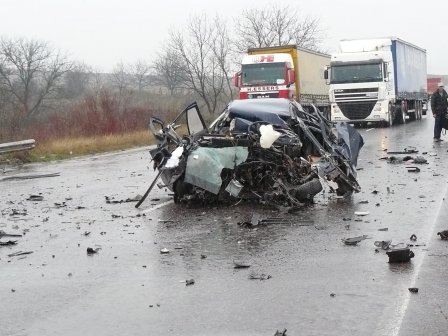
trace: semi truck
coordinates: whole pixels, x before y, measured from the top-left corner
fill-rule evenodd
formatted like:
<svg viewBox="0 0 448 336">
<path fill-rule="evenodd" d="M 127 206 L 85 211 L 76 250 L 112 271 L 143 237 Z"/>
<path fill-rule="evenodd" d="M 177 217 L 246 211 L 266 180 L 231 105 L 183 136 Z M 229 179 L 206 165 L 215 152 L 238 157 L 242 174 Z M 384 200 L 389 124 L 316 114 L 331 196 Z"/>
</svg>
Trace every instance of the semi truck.
<svg viewBox="0 0 448 336">
<path fill-rule="evenodd" d="M 323 74 L 330 61 L 330 55 L 302 48 L 294 45 L 249 49 L 243 57 L 240 71 L 234 77 L 234 85 L 239 88 L 239 98 L 244 99 L 267 98 L 283 98 L 294 99 L 305 105 L 311 103 L 315 105 L 323 112 L 329 114 L 330 110 L 330 106 L 328 94 L 328 89 Z"/>
<path fill-rule="evenodd" d="M 420 120 L 423 113 L 423 105 L 427 98 L 427 85 L 426 50 L 394 37 L 380 38 L 349 40 L 340 41 L 340 53 L 332 54 L 331 62 L 324 75 L 329 85 L 329 93 L 331 105 L 331 119 L 335 121 L 343 121 L 357 124 L 370 122 L 381 123 L 388 127 L 394 124 L 405 124 L 408 116 L 410 120 Z"/>
</svg>

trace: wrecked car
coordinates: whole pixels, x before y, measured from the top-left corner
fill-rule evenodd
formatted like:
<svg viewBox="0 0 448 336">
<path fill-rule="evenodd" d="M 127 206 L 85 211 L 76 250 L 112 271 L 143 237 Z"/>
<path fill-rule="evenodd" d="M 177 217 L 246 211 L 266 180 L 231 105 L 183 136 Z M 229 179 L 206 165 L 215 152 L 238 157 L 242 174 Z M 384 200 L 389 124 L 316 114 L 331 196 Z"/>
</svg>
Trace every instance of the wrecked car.
<svg viewBox="0 0 448 336">
<path fill-rule="evenodd" d="M 347 195 L 361 190 L 356 178 L 356 168 L 358 155 L 363 143 L 362 136 L 352 127 L 345 123 L 334 123 L 324 118 L 320 111 L 312 105 L 305 108 L 297 102 L 279 98 L 250 100 L 234 100 L 208 128 L 196 103 L 192 103 L 180 113 L 174 121 L 166 125 L 162 120 L 153 117 L 150 121 L 150 129 L 157 142 L 157 147 L 149 151 L 158 174 L 145 195 L 149 193 L 160 177 L 163 183 L 159 183 L 159 187 L 166 187 L 173 191 L 175 202 L 198 200 L 206 202 L 236 202 L 240 200 L 253 200 L 266 204 L 290 206 L 294 207 L 313 200 L 314 196 L 323 190 L 322 183 L 329 183 L 331 189 L 339 195 Z"/>
</svg>

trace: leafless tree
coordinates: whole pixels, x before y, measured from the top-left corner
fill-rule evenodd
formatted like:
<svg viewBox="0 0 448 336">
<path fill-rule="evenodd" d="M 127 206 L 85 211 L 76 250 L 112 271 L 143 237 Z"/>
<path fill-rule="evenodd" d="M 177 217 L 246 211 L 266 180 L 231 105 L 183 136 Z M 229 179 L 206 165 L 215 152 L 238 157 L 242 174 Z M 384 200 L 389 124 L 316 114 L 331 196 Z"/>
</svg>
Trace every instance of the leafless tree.
<svg viewBox="0 0 448 336">
<path fill-rule="evenodd" d="M 114 67 L 111 77 L 112 82 L 114 86 L 118 91 L 121 96 L 129 91 L 132 82 L 132 78 L 129 71 L 127 66 L 121 61 Z"/>
<path fill-rule="evenodd" d="M 138 60 L 136 63 L 131 66 L 131 75 L 132 75 L 137 87 L 139 92 L 141 91 L 151 83 L 150 76 L 150 72 L 151 68 L 146 62 L 142 60 Z"/>
<path fill-rule="evenodd" d="M 158 54 L 153 64 L 153 67 L 155 71 L 156 83 L 164 87 L 169 91 L 170 95 L 174 95 L 176 91 L 183 86 L 185 78 L 186 73 L 183 64 L 183 58 L 174 50 L 168 47 L 165 47 L 162 52 Z"/>
<path fill-rule="evenodd" d="M 14 102 L 19 108 L 18 112 L 26 119 L 32 117 L 38 113 L 44 101 L 58 93 L 59 89 L 58 85 L 64 74 L 72 68 L 72 63 L 63 55 L 59 52 L 54 50 L 46 43 L 41 41 L 24 39 L 0 39 L 0 80 L 4 86 L 4 89 L 12 95 Z"/>
<path fill-rule="evenodd" d="M 216 45 L 220 33 L 228 34 L 226 30 L 218 29 L 216 22 L 210 23 L 205 15 L 199 15 L 190 18 L 186 27 L 183 31 L 172 32 L 170 36 L 170 41 L 169 45 L 172 51 L 181 61 L 184 73 L 184 78 L 185 86 L 199 96 L 203 101 L 209 113 L 211 114 L 215 113 L 220 102 L 227 89 L 226 82 L 226 60 L 218 60 L 217 56 L 227 57 L 226 53 L 219 53 L 219 49 Z M 227 35 L 225 38 L 227 42 Z"/>
<path fill-rule="evenodd" d="M 295 8 L 289 6 L 279 7 L 274 5 L 262 8 L 256 8 L 243 10 L 242 14 L 236 19 L 235 26 L 235 33 L 237 37 L 235 43 L 240 52 L 244 52 L 249 48 L 255 48 L 294 44 L 302 47 L 318 50 L 321 42 L 321 33 L 319 19 L 310 17 L 301 17 L 299 11 Z"/>
<path fill-rule="evenodd" d="M 89 85 L 93 78 L 93 72 L 92 68 L 84 63 L 77 63 L 73 65 L 72 69 L 65 74 L 64 79 L 64 86 L 65 96 L 68 98 L 76 98 L 84 94 L 88 89 Z"/>
</svg>

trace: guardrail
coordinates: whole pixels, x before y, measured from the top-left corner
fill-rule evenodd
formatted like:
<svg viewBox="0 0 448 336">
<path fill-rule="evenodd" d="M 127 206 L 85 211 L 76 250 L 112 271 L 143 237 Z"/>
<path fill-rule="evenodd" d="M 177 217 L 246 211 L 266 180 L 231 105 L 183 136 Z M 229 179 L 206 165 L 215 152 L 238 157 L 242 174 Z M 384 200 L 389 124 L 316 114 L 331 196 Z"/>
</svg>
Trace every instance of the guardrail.
<svg viewBox="0 0 448 336">
<path fill-rule="evenodd" d="M 35 140 L 33 139 L 28 139 L 30 140 L 26 140 L 14 142 L 0 144 L 0 154 L 3 154 L 13 152 L 33 149 L 35 146 Z"/>
</svg>

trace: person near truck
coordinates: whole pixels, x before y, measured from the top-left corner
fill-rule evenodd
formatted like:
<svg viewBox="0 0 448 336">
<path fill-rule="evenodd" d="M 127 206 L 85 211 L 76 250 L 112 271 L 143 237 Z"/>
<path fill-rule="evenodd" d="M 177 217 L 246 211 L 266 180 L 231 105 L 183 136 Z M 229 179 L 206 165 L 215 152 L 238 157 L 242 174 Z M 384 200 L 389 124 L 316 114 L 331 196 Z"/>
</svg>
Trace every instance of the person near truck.
<svg viewBox="0 0 448 336">
<path fill-rule="evenodd" d="M 438 142 L 443 140 L 439 137 L 441 137 L 441 133 L 443 126 L 443 119 L 447 113 L 448 109 L 448 95 L 444 88 L 444 84 L 439 82 L 437 91 L 432 94 L 431 99 L 431 107 L 433 115 L 435 119 L 434 130 L 434 141 Z"/>
</svg>

